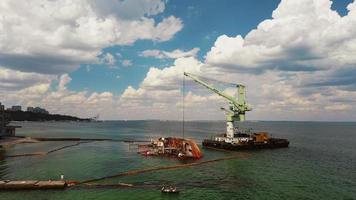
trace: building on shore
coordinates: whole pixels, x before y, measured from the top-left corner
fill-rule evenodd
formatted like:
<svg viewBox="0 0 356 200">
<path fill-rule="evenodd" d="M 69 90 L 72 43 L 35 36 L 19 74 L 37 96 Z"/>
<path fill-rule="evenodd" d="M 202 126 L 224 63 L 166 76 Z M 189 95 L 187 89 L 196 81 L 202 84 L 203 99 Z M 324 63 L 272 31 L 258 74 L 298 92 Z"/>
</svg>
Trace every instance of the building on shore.
<svg viewBox="0 0 356 200">
<path fill-rule="evenodd" d="M 10 117 L 8 113 L 6 112 L 5 111 L 5 106 L 0 103 L 0 138 L 4 136 L 15 136 L 15 129 L 19 126 L 11 126 L 9 125 L 10 121 Z"/>
<path fill-rule="evenodd" d="M 16 106 L 11 106 L 13 107 L 6 109 L 9 111 L 22 111 L 22 107 L 19 105 L 14 105 Z"/>
<path fill-rule="evenodd" d="M 27 111 L 29 112 L 38 113 L 45 114 L 49 114 L 49 113 L 46 109 L 38 107 L 27 107 Z"/>
<path fill-rule="evenodd" d="M 34 107 L 27 107 L 27 112 L 33 112 L 34 111 Z"/>
</svg>

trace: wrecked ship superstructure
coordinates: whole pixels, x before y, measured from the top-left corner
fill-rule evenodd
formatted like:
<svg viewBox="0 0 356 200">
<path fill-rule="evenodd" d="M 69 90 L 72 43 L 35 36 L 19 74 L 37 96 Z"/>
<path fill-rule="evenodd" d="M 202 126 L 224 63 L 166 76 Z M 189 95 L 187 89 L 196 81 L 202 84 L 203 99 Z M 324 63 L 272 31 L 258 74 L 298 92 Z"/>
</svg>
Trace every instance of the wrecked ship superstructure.
<svg viewBox="0 0 356 200">
<path fill-rule="evenodd" d="M 144 156 L 162 156 L 175 157 L 181 159 L 198 159 L 202 157 L 203 155 L 200 149 L 196 143 L 194 141 L 187 139 L 171 137 L 167 137 L 167 138 L 162 137 L 156 140 L 152 140 L 150 144 L 140 145 L 138 147 L 138 153 L 139 153 Z"/>
</svg>

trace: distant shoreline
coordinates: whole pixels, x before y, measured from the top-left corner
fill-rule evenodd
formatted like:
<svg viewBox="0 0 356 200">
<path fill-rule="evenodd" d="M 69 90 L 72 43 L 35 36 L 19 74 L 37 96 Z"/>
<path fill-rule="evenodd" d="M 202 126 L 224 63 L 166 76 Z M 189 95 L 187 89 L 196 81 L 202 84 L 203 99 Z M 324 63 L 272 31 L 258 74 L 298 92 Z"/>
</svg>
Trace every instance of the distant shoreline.
<svg viewBox="0 0 356 200">
<path fill-rule="evenodd" d="M 88 118 L 81 118 L 73 116 L 65 115 L 53 114 L 49 114 L 47 115 L 56 116 L 62 116 L 56 119 L 52 119 L 52 117 L 44 119 L 34 120 L 24 119 L 18 120 L 18 118 L 12 118 L 12 120 L 10 121 L 17 122 L 15 121 L 22 122 L 43 122 L 60 121 L 64 121 L 62 122 L 68 121 L 89 122 L 93 121 L 102 122 L 175 122 L 180 123 L 184 121 L 180 120 L 168 120 L 146 119 L 139 119 L 135 120 L 131 119 L 129 120 L 117 119 L 99 120 L 95 120 Z M 356 121 L 316 121 L 318 120 L 310 121 L 303 121 L 283 120 L 285 121 L 279 120 L 247 120 L 243 122 L 237 122 L 240 123 L 356 123 Z M 225 121 L 223 120 L 187 120 L 184 122 L 188 123 L 195 122 L 218 122 L 225 123 Z M 14 112 L 18 112 L 16 111 L 6 111 L 7 113 Z"/>
<path fill-rule="evenodd" d="M 98 122 L 172 122 L 181 123 L 184 121 L 174 120 L 124 120 L 120 119 L 116 120 L 96 120 L 86 119 L 83 119 L 79 120 L 47 120 L 42 122 L 49 122 L 54 121 L 52 122 L 59 121 L 63 121 L 63 122 L 68 121 L 89 122 L 87 121 L 93 122 L 91 121 Z M 247 120 L 243 122 L 237 122 L 240 123 L 356 123 L 356 121 L 277 121 L 269 120 L 271 121 L 263 120 Z M 223 120 L 187 120 L 189 121 L 185 121 L 185 123 L 201 123 L 212 122 L 217 123 L 215 122 L 224 123 L 226 122 Z M 31 122 L 31 121 L 27 120 L 17 121 L 19 122 L 27 122 L 25 121 Z M 13 120 L 11 121 L 15 122 L 18 120 Z M 41 122 L 42 121 L 37 121 L 37 122 Z M 36 122 L 36 121 L 34 121 L 32 122 Z"/>
<path fill-rule="evenodd" d="M 81 118 L 73 116 L 56 114 L 37 113 L 26 111 L 6 111 L 4 112 L 8 113 L 11 120 L 12 121 L 91 121 L 91 119 L 87 118 Z"/>
</svg>

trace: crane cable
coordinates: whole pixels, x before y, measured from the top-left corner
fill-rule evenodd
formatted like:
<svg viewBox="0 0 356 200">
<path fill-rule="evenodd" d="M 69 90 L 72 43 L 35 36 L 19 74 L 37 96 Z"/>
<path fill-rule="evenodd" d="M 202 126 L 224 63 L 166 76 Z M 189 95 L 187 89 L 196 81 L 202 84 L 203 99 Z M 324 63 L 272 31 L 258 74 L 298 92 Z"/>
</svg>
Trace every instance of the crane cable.
<svg viewBox="0 0 356 200">
<path fill-rule="evenodd" d="M 182 98 L 183 98 L 182 101 L 182 130 L 183 138 L 184 140 L 185 134 L 185 76 L 183 72 L 183 79 Z"/>
</svg>

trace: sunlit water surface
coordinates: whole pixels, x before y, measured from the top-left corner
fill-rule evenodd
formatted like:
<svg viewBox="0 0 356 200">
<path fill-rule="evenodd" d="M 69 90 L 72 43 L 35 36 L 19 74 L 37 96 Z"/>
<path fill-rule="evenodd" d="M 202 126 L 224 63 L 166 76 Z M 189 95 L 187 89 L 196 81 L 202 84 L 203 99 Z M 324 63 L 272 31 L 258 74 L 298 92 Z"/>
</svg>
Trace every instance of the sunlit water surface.
<svg viewBox="0 0 356 200">
<path fill-rule="evenodd" d="M 255 131 L 267 131 L 275 137 L 280 137 L 289 139 L 291 143 L 289 148 L 270 150 L 264 150 L 244 152 L 239 159 L 222 161 L 183 169 L 161 171 L 104 180 L 97 183 L 104 184 L 130 183 L 135 187 L 125 188 L 106 187 L 98 188 L 83 187 L 58 191 L 32 191 L 0 192 L 0 199 L 32 199 L 36 200 L 49 199 L 205 199 L 356 199 L 356 123 L 326 122 L 245 122 L 240 125 L 245 128 L 250 127 Z M 59 179 L 60 174 L 64 174 L 66 179 L 77 180 L 84 180 L 106 176 L 135 169 L 181 164 L 183 162 L 174 159 L 153 157 L 141 157 L 128 143 L 120 142 L 101 141 L 82 144 L 44 156 L 9 158 L 0 158 L 0 179 L 19 180 L 28 180 L 32 179 L 51 180 Z M 23 127 L 17 131 L 17 135 L 28 136 L 60 137 L 103 138 L 145 140 L 162 136 L 182 136 L 182 122 L 152 121 L 108 121 L 95 123 L 73 122 L 16 122 Z M 192 139 L 200 144 L 203 139 L 224 131 L 224 122 L 185 122 L 185 137 Z M 62 142 L 46 142 L 16 145 L 5 152 L 0 152 L 0 156 L 23 153 L 47 151 L 77 142 Z M 160 188 L 164 183 L 179 186 L 181 194 L 175 196 L 161 194 Z M 231 153 L 203 149 L 204 155 L 202 161 L 227 156 Z"/>
</svg>

